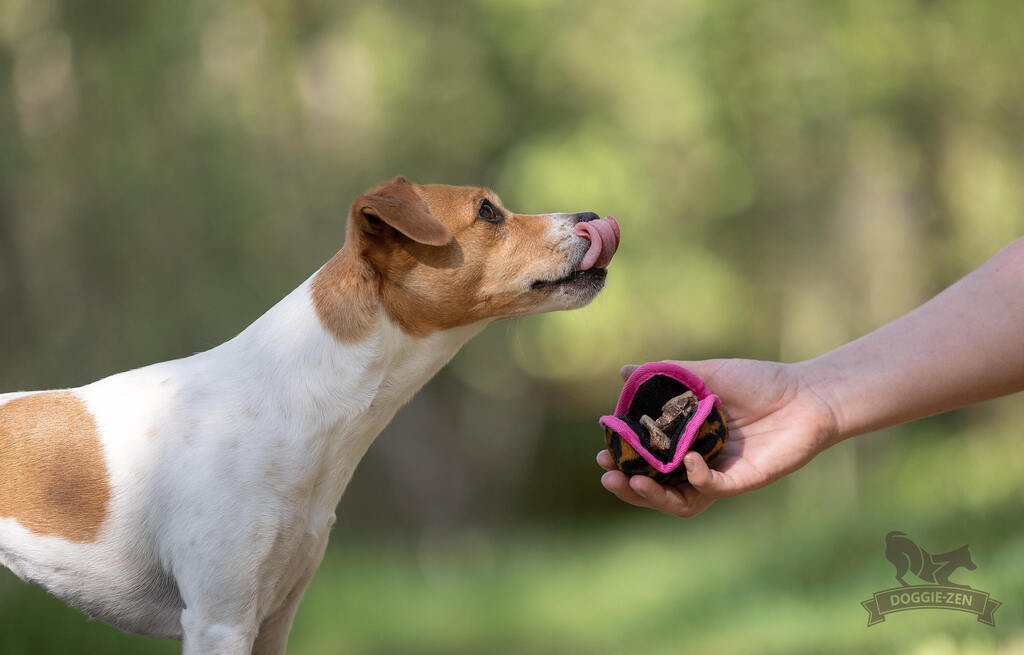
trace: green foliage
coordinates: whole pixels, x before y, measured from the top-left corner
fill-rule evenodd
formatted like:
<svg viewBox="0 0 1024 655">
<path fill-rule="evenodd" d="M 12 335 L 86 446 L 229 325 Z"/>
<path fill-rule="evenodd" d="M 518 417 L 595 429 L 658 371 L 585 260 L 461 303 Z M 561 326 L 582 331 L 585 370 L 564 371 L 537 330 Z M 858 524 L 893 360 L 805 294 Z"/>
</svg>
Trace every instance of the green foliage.
<svg viewBox="0 0 1024 655">
<path fill-rule="evenodd" d="M 594 420 L 615 402 L 619 365 L 657 359 L 726 356 L 804 359 L 858 336 L 917 305 L 985 259 L 1024 230 L 1021 3 L 892 0 L 885 2 L 435 2 L 0 0 L 0 390 L 64 387 L 213 346 L 227 339 L 303 280 L 341 246 L 349 203 L 361 190 L 398 172 L 418 181 L 491 185 L 516 212 L 595 210 L 619 218 L 624 236 L 604 293 L 587 309 L 513 321 L 486 330 L 399 416 L 363 464 L 339 511 L 341 537 L 300 616 L 294 652 L 560 652 L 678 652 L 680 642 L 710 652 L 1012 651 L 1021 648 L 1021 538 L 1013 517 L 1022 489 L 1012 426 L 1021 422 L 1019 397 L 840 447 L 774 489 L 714 507 L 707 517 L 688 522 L 643 519 L 600 490 L 592 455 L 603 443 Z M 975 573 L 1006 606 L 996 631 L 974 625 L 965 616 L 901 617 L 867 631 L 856 604 L 889 576 L 879 546 L 885 530 L 915 528 L 951 548 L 965 542 L 991 557 Z M 0 583 L 0 652 L 143 652 L 143 643 L 82 620 L 7 576 Z M 424 568 L 424 551 L 458 548 L 467 529 L 479 553 Z M 660 563 L 630 578 L 625 552 Z M 415 552 L 372 546 L 376 538 L 426 544 Z M 664 567 L 677 556 L 702 562 L 697 572 Z M 841 567 L 818 561 L 843 552 Z"/>
</svg>

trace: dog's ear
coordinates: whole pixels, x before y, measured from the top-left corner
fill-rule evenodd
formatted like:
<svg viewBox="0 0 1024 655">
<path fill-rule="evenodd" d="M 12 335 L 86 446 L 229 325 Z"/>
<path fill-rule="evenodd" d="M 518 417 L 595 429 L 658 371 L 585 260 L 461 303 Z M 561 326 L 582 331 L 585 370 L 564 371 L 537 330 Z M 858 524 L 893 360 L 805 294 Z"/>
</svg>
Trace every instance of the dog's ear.
<svg viewBox="0 0 1024 655">
<path fill-rule="evenodd" d="M 453 236 L 450 230 L 431 214 L 426 204 L 409 181 L 399 176 L 361 196 L 352 204 L 350 221 L 362 221 L 364 230 L 371 235 L 376 234 L 383 228 L 382 223 L 387 225 L 414 241 L 427 245 L 440 246 L 447 244 Z"/>
</svg>

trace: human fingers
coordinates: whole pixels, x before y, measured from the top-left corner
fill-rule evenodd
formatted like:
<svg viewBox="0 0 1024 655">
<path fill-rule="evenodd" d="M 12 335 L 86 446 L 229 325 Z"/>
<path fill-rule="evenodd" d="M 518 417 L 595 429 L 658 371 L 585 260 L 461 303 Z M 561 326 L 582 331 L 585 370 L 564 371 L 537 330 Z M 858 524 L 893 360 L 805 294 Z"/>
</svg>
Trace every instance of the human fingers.
<svg viewBox="0 0 1024 655">
<path fill-rule="evenodd" d="M 609 451 L 606 449 L 599 452 L 596 459 L 598 464 L 607 471 L 616 470 L 616 467 L 613 457 Z"/>
<path fill-rule="evenodd" d="M 691 451 L 684 456 L 683 463 L 686 469 L 688 482 L 694 489 L 702 495 L 712 499 L 734 495 L 738 493 L 733 480 L 721 472 L 710 468 L 699 453 Z"/>
<path fill-rule="evenodd" d="M 645 500 L 634 492 L 630 486 L 628 478 L 621 471 L 616 470 L 603 473 L 601 480 L 602 485 L 621 500 L 629 504 L 640 507 L 647 507 Z"/>
<path fill-rule="evenodd" d="M 648 507 L 669 514 L 684 518 L 691 518 L 706 509 L 715 499 L 704 495 L 688 485 L 684 485 L 680 487 L 662 486 L 650 478 L 643 476 L 633 476 L 629 481 L 630 486 L 636 494 L 642 497 Z"/>
</svg>

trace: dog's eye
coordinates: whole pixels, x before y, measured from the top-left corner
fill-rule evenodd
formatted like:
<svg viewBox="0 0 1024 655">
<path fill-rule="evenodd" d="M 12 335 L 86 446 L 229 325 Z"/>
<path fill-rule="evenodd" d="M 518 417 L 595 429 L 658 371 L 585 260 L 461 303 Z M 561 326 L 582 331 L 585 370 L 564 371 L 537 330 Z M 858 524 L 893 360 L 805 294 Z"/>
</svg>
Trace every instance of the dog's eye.
<svg viewBox="0 0 1024 655">
<path fill-rule="evenodd" d="M 495 223 L 503 221 L 503 217 L 487 199 L 481 201 L 478 211 L 478 219 Z"/>
</svg>

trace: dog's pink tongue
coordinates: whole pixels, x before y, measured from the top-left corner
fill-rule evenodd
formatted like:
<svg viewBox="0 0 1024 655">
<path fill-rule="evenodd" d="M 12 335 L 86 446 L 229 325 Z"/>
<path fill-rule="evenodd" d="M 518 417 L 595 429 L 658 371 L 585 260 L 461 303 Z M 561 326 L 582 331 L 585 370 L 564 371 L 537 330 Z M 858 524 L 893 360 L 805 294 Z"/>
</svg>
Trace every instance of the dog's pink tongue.
<svg viewBox="0 0 1024 655">
<path fill-rule="evenodd" d="M 611 260 L 618 247 L 620 240 L 620 228 L 613 217 L 608 216 L 603 219 L 577 223 L 574 229 L 576 235 L 589 239 L 591 243 L 578 268 L 583 271 L 593 268 L 605 268 Z"/>
</svg>

